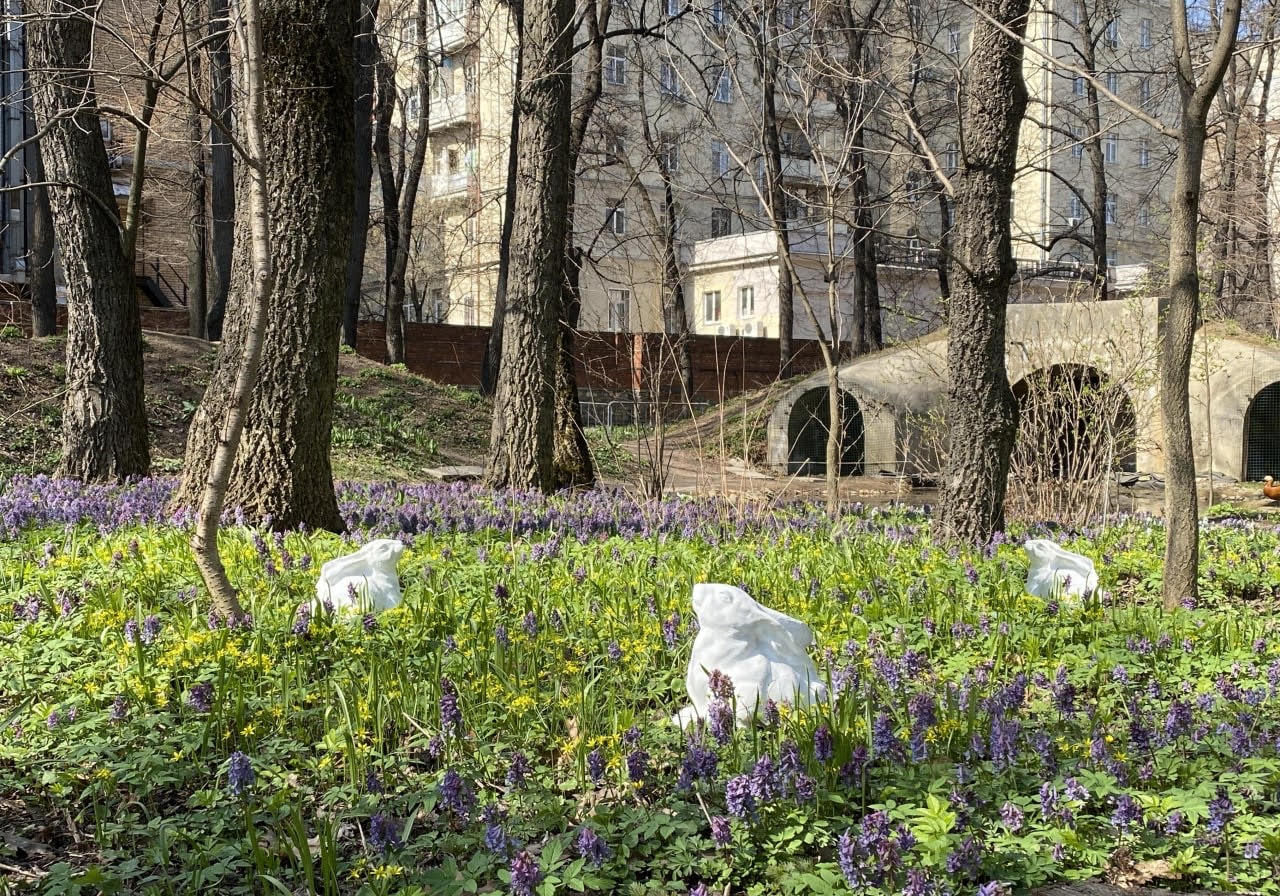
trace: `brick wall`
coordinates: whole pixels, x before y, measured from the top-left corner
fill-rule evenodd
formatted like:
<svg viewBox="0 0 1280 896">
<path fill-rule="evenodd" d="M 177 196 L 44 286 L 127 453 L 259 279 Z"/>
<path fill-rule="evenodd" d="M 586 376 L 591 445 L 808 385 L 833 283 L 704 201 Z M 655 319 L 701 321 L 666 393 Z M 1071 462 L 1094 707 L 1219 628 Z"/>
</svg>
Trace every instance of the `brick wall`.
<svg viewBox="0 0 1280 896">
<path fill-rule="evenodd" d="M 163 309 L 141 306 L 140 311 L 143 329 L 173 334 L 184 335 L 188 332 L 188 322 L 186 309 Z M 10 298 L 0 291 L 0 327 L 8 325 L 17 325 L 29 334 L 31 317 L 29 303 L 24 300 Z M 66 324 L 66 308 L 61 306 L 58 310 L 57 325 L 60 332 L 64 332 Z"/>
</svg>

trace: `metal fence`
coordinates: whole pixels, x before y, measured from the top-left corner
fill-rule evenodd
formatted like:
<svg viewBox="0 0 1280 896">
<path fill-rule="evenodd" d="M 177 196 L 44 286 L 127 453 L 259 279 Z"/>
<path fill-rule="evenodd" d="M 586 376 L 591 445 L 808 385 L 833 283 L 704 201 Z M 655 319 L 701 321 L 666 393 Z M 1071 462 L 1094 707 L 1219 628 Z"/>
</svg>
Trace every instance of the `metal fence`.
<svg viewBox="0 0 1280 896">
<path fill-rule="evenodd" d="M 661 402 L 615 399 L 604 401 L 585 400 L 580 402 L 583 423 L 585 427 L 604 427 L 611 438 L 615 427 L 652 427 L 658 419 L 668 423 L 687 418 L 692 415 L 700 414 L 712 405 L 708 402 L 695 402 L 673 401 Z"/>
</svg>

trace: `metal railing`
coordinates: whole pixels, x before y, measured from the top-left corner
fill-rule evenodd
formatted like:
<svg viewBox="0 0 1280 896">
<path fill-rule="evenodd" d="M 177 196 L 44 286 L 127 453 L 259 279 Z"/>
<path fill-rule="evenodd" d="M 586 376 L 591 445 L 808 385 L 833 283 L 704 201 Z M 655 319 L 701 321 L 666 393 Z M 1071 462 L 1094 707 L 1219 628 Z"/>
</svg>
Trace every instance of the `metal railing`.
<svg viewBox="0 0 1280 896">
<path fill-rule="evenodd" d="M 711 406 L 709 402 L 666 401 L 662 402 L 613 399 L 608 401 L 580 401 L 583 427 L 595 426 L 604 428 L 611 438 L 615 428 L 634 426 L 648 428 L 653 426 L 659 415 L 663 422 L 670 423 L 701 413 Z"/>
<path fill-rule="evenodd" d="M 171 263 L 159 258 L 154 258 L 149 260 L 139 259 L 136 265 L 135 275 L 140 284 L 149 280 L 153 289 L 173 306 L 187 307 L 187 285 L 185 279 Z"/>
</svg>

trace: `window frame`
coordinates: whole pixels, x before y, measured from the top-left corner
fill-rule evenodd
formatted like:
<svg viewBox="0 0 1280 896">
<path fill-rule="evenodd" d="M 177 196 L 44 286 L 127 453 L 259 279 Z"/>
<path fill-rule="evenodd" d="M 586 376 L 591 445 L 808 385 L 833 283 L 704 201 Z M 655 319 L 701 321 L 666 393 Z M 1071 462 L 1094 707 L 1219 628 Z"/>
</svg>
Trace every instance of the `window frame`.
<svg viewBox="0 0 1280 896">
<path fill-rule="evenodd" d="M 722 294 L 720 290 L 703 290 L 703 322 L 709 324 L 722 322 Z M 714 310 L 714 316 L 711 316 L 711 310 Z"/>
</svg>

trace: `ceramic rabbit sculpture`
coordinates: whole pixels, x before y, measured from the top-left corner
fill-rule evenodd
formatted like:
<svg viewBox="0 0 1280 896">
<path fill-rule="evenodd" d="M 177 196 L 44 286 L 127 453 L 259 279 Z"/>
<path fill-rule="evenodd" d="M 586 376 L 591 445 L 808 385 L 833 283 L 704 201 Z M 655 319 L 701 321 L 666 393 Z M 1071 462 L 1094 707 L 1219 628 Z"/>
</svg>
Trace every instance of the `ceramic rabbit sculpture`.
<svg viewBox="0 0 1280 896">
<path fill-rule="evenodd" d="M 814 639 L 807 624 L 758 603 L 740 588 L 722 584 L 699 583 L 693 587 L 692 604 L 699 623 L 686 676 L 686 687 L 691 704 L 672 719 L 683 728 L 698 718 L 705 718 L 710 700 L 709 673 L 718 670 L 731 680 L 735 692 L 738 724 L 744 724 L 768 701 L 808 704 L 825 696 L 826 686 L 806 651 Z"/>
<path fill-rule="evenodd" d="M 376 539 L 366 544 L 356 552 L 330 560 L 322 566 L 316 589 L 317 596 L 313 606 L 318 610 L 326 600 L 331 603 L 335 612 L 380 612 L 399 605 L 402 598 L 397 569 L 397 563 L 405 547 L 400 541 L 392 539 Z"/>
<path fill-rule="evenodd" d="M 1091 595 L 1098 588 L 1098 576 L 1093 562 L 1089 558 L 1067 551 L 1052 541 L 1045 539 L 1031 539 L 1023 545 L 1030 562 L 1026 585 L 1027 592 L 1043 599 L 1068 597 L 1079 600 Z"/>
</svg>

